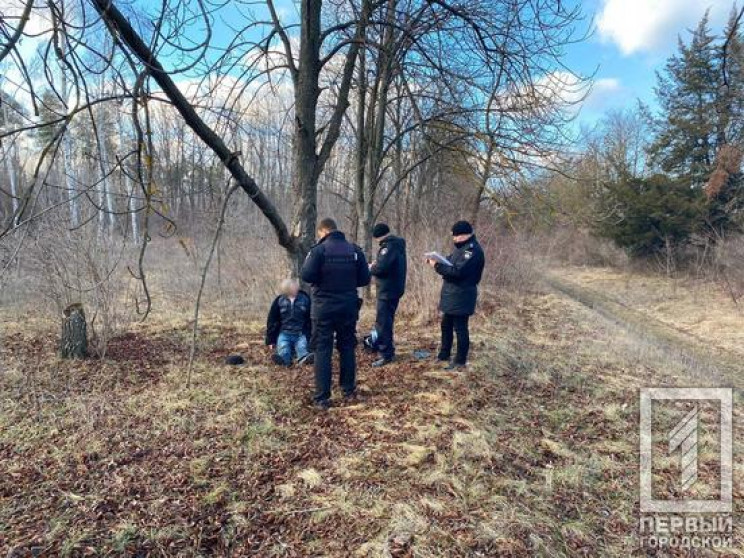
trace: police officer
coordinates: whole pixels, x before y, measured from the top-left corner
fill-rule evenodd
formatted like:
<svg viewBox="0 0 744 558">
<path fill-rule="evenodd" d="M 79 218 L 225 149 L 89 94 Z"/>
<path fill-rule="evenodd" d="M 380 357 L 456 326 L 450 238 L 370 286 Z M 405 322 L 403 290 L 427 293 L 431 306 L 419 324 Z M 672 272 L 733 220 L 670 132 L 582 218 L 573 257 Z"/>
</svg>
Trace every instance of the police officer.
<svg viewBox="0 0 744 558">
<path fill-rule="evenodd" d="M 428 258 L 429 263 L 443 279 L 440 301 L 440 309 L 442 313 L 441 328 L 441 345 L 437 360 L 450 361 L 453 342 L 453 329 L 457 336 L 457 351 L 455 357 L 447 367 L 448 370 L 463 368 L 467 362 L 469 347 L 469 317 L 474 314 L 477 298 L 477 286 L 481 279 L 485 263 L 484 254 L 474 234 L 471 224 L 466 221 L 458 221 L 452 228 L 452 232 L 455 249 L 448 258 L 451 266 Z"/>
<path fill-rule="evenodd" d="M 376 281 L 377 302 L 375 327 L 370 337 L 365 340 L 365 345 L 374 350 L 378 351 L 381 357 L 372 364 L 373 367 L 381 367 L 393 361 L 395 353 L 394 340 L 394 321 L 399 302 L 405 290 L 407 269 L 406 252 L 406 244 L 404 239 L 391 234 L 388 225 L 384 223 L 379 223 L 373 228 L 372 235 L 379 243 L 377 259 L 370 264 L 370 270 Z"/>
<path fill-rule="evenodd" d="M 325 410 L 330 407 L 332 376 L 332 355 L 334 334 L 340 358 L 340 383 L 345 398 L 352 400 L 356 395 L 356 383 L 355 334 L 359 311 L 357 288 L 370 284 L 370 272 L 363 251 L 357 246 L 347 241 L 333 219 L 327 218 L 321 221 L 318 227 L 319 242 L 310 251 L 304 263 L 301 274 L 302 280 L 312 285 L 312 346 L 315 351 L 315 369 L 316 391 L 313 402 L 318 409 Z"/>
</svg>

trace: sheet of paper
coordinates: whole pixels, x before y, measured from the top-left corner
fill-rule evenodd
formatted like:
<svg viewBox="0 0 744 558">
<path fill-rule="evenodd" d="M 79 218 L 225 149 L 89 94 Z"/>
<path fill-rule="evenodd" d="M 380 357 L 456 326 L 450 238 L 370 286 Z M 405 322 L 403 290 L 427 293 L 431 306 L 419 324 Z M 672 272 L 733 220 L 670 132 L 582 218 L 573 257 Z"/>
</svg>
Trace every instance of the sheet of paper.
<svg viewBox="0 0 744 558">
<path fill-rule="evenodd" d="M 443 264 L 451 266 L 452 264 L 448 259 L 439 253 L 435 251 L 425 253 L 426 258 L 431 259 Z"/>
</svg>

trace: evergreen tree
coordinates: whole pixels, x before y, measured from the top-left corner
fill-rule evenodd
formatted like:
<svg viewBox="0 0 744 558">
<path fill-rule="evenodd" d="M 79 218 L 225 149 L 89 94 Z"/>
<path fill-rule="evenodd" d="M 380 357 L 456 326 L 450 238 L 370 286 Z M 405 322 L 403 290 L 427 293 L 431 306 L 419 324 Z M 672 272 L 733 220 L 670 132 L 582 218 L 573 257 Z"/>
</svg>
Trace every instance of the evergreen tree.
<svg viewBox="0 0 744 558">
<path fill-rule="evenodd" d="M 738 18 L 738 11 L 735 6 L 732 11 L 729 21 L 723 33 L 721 46 L 717 49 L 718 58 L 717 62 L 720 66 L 720 81 L 718 105 L 719 123 L 719 138 L 718 143 L 722 145 L 727 144 L 740 145 L 744 138 L 744 40 L 740 29 L 741 23 Z"/>
<path fill-rule="evenodd" d="M 707 196 L 706 212 L 701 215 L 703 223 L 699 230 L 715 240 L 729 232 L 741 230 L 740 216 L 744 209 L 744 186 L 741 179 L 741 146 L 744 139 L 744 43 L 738 19 L 738 11 L 735 6 L 727 26 L 719 38 L 710 33 L 707 14 L 692 33 L 689 45 L 680 40 L 678 53 L 670 58 L 663 73 L 658 74 L 656 93 L 661 110 L 654 122 L 655 139 L 648 150 L 651 161 L 661 170 L 695 190 L 704 189 Z"/>
<path fill-rule="evenodd" d="M 46 91 L 42 93 L 39 114 L 39 122 L 44 123 L 55 121 L 56 124 L 49 126 L 44 126 L 39 129 L 36 136 L 40 146 L 44 147 L 56 137 L 64 125 L 64 122 L 56 122 L 65 116 L 65 109 L 62 103 L 57 96 L 51 91 Z"/>
<path fill-rule="evenodd" d="M 721 129 L 719 113 L 719 92 L 721 83 L 720 58 L 714 36 L 710 33 L 707 14 L 694 31 L 689 45 L 679 40 L 679 52 L 668 60 L 664 72 L 656 74 L 658 83 L 655 92 L 662 112 L 654 124 L 656 139 L 649 148 L 650 160 L 661 169 L 693 187 L 701 187 L 707 180 L 713 168 L 718 147 L 725 141 L 725 130 Z"/>
<path fill-rule="evenodd" d="M 610 239 L 636 257 L 648 257 L 670 250 L 674 251 L 680 246 L 686 244 L 704 221 L 705 199 L 701 190 L 691 188 L 682 181 L 672 179 L 664 175 L 658 174 L 648 178 L 629 178 L 607 185 L 602 201 L 604 212 L 609 217 L 596 224 L 595 232 L 599 235 Z"/>
<path fill-rule="evenodd" d="M 708 199 L 707 231 L 714 240 L 722 239 L 728 233 L 741 233 L 743 229 L 742 214 L 744 214 L 744 178 L 742 174 L 742 141 L 744 141 L 744 41 L 740 30 L 739 11 L 734 6 L 718 52 L 720 69 L 720 81 L 718 103 L 719 148 L 716 154 L 716 167 L 711 174 L 706 185 L 706 192 Z"/>
</svg>

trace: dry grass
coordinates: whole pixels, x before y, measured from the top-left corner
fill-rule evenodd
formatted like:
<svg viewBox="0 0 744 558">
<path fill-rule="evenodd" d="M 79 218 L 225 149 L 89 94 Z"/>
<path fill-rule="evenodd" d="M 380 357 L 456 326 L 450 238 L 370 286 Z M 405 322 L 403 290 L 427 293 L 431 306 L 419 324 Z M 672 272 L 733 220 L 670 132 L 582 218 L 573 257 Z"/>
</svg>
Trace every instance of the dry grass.
<svg viewBox="0 0 744 558">
<path fill-rule="evenodd" d="M 607 268 L 562 268 L 554 272 L 556 276 L 597 292 L 603 293 L 618 303 L 690 336 L 711 347 L 733 352 L 744 358 L 744 313 L 718 285 L 703 281 L 695 281 L 689 278 L 671 279 L 657 275 L 625 272 Z"/>
<path fill-rule="evenodd" d="M 380 371 L 369 368 L 370 356 L 360 355 L 361 403 L 317 414 L 307 404 L 312 382 L 310 371 L 269 366 L 258 322 L 207 317 L 192 389 L 183 389 L 189 320 L 175 312 L 160 315 L 112 342 L 106 361 L 60 362 L 53 355 L 55 332 L 26 326 L 15 316 L 3 322 L 0 387 L 0 553 L 49 555 L 412 556 L 641 556 L 637 540 L 638 388 L 650 385 L 688 385 L 695 366 L 649 338 L 559 294 L 533 291 L 512 295 L 490 292 L 474 325 L 473 363 L 465 373 L 453 376 L 431 363 L 411 360 L 413 348 L 435 349 L 436 327 L 399 327 L 399 363 Z M 224 354 L 238 350 L 247 357 L 246 367 L 221 366 Z M 734 453 L 741 454 L 742 434 L 738 429 Z M 742 492 L 738 474 L 735 487 L 737 506 Z"/>
</svg>

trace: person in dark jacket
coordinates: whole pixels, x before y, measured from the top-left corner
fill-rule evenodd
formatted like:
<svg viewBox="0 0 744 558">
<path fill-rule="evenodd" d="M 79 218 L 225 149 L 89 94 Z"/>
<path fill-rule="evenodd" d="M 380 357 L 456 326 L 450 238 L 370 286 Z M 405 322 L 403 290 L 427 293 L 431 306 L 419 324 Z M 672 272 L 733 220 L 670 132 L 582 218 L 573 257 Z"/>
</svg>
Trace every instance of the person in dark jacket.
<svg viewBox="0 0 744 558">
<path fill-rule="evenodd" d="M 440 301 L 440 310 L 442 314 L 441 329 L 441 345 L 437 360 L 450 361 L 453 342 L 453 329 L 457 336 L 457 353 L 447 369 L 457 369 L 466 366 L 469 349 L 469 318 L 475 311 L 478 292 L 477 286 L 481 279 L 485 263 L 485 256 L 473 232 L 472 226 L 466 221 L 459 221 L 452 227 L 452 232 L 455 249 L 448 258 L 451 266 L 428 258 L 429 263 L 443 279 Z"/>
<path fill-rule="evenodd" d="M 319 242 L 311 249 L 303 265 L 301 274 L 302 280 L 311 285 L 312 305 L 312 346 L 315 351 L 315 372 L 316 390 L 314 401 L 316 407 L 323 410 L 330 408 L 332 376 L 332 355 L 334 335 L 340 358 L 340 383 L 346 399 L 353 400 L 356 396 L 356 359 L 355 354 L 356 336 L 356 325 L 359 314 L 357 288 L 368 285 L 370 281 L 370 272 L 364 253 L 359 247 L 347 241 L 332 219 L 325 219 L 320 222 L 318 229 Z"/>
<path fill-rule="evenodd" d="M 308 343 L 311 333 L 311 301 L 310 296 L 299 288 L 299 282 L 295 279 L 287 279 L 282 282 L 281 289 L 282 293 L 272 303 L 267 320 L 265 341 L 268 346 L 276 347 L 276 352 L 272 355 L 273 363 L 284 366 L 290 366 L 292 362 L 292 354 L 296 354 L 298 364 L 311 364 L 314 356 L 308 349 Z"/>
<path fill-rule="evenodd" d="M 373 363 L 372 367 L 381 367 L 393 361 L 395 356 L 394 337 L 394 321 L 399 302 L 405 291 L 407 268 L 405 240 L 391 234 L 388 225 L 384 223 L 378 223 L 373 229 L 372 235 L 379 243 L 379 248 L 376 260 L 370 264 L 370 272 L 375 277 L 377 300 L 375 326 L 370 336 L 365 339 L 365 346 L 379 353 L 381 358 Z"/>
</svg>

